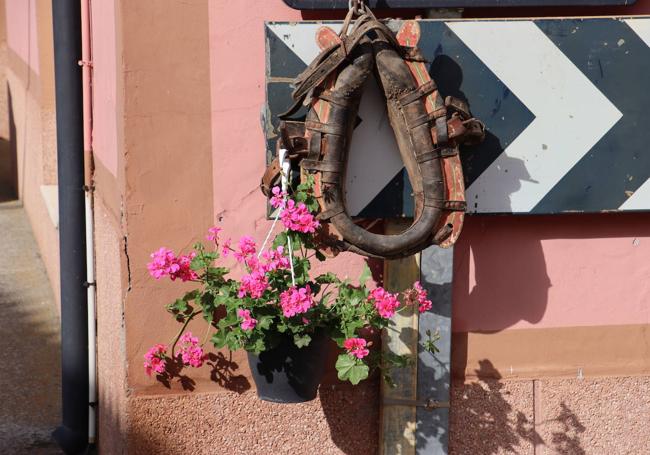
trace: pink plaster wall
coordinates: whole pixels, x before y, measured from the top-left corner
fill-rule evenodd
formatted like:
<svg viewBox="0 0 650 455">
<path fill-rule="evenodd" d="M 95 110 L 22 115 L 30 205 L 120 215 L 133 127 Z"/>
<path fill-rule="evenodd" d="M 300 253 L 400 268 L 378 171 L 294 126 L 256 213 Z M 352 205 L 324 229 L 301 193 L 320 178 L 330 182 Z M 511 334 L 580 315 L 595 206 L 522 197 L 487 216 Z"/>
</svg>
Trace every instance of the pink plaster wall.
<svg viewBox="0 0 650 455">
<path fill-rule="evenodd" d="M 91 8 L 92 45 L 93 73 L 93 147 L 94 157 L 102 163 L 113 176 L 117 176 L 118 159 L 117 144 L 117 106 L 116 102 L 117 80 L 117 68 L 115 19 L 115 1 L 94 1 Z"/>
<path fill-rule="evenodd" d="M 265 218 L 265 199 L 259 190 L 259 183 L 265 167 L 265 143 L 260 124 L 260 112 L 265 102 L 265 55 L 264 22 L 276 20 L 296 21 L 301 19 L 300 12 L 289 8 L 280 0 L 257 1 L 253 0 L 242 0 L 235 2 L 218 0 L 209 2 L 212 120 L 213 176 L 215 221 L 224 227 L 227 234 L 237 238 L 246 233 L 262 241 L 271 225 Z M 334 270 L 343 275 L 356 276 L 364 259 L 347 253 L 343 254 L 332 261 L 328 261 L 327 270 Z"/>
<path fill-rule="evenodd" d="M 455 258 L 453 331 L 492 331 L 510 328 L 531 328 L 639 324 L 650 323 L 650 223 L 650 214 L 603 214 L 520 217 L 501 217 L 479 216 L 469 217 L 460 241 L 456 247 Z"/>
<path fill-rule="evenodd" d="M 7 29 L 7 43 L 10 48 L 30 66 L 34 73 L 39 74 L 39 63 L 37 33 L 36 6 L 36 0 L 5 0 L 6 19 Z"/>
</svg>

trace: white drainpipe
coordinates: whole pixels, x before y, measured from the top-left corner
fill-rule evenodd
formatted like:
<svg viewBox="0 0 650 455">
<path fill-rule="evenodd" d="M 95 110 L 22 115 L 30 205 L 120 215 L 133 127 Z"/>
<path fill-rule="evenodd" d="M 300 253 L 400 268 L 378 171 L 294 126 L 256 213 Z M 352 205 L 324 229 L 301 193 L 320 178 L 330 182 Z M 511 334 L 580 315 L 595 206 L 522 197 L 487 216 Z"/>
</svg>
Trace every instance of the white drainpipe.
<svg viewBox="0 0 650 455">
<path fill-rule="evenodd" d="M 91 21 L 90 10 L 90 0 L 81 0 L 82 52 L 82 57 L 79 63 L 82 67 L 83 89 L 84 155 L 85 181 L 85 228 L 86 246 L 88 318 L 88 371 L 89 384 L 88 437 L 89 443 L 93 444 L 96 439 L 96 416 L 97 393 L 96 362 L 96 296 L 94 230 L 93 201 L 93 190 L 92 121 L 92 63 L 90 25 Z"/>
</svg>

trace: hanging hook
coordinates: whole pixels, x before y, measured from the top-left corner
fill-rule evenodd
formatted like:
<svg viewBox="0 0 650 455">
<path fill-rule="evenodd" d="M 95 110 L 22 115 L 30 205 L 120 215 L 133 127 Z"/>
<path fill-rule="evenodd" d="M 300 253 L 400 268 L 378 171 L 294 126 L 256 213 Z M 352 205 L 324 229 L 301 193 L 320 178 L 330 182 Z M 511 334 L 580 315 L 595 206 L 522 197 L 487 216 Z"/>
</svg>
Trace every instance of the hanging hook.
<svg viewBox="0 0 650 455">
<path fill-rule="evenodd" d="M 353 13 L 355 15 L 361 15 L 365 8 L 364 0 L 349 0 L 348 4 L 349 8 Z"/>
</svg>

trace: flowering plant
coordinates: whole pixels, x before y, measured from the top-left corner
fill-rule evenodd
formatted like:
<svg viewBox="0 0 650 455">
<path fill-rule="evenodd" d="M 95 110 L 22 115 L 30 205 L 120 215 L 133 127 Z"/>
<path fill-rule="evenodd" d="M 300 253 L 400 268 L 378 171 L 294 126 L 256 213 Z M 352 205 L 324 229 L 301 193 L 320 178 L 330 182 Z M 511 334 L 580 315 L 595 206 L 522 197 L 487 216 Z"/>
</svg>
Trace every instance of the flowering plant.
<svg viewBox="0 0 650 455">
<path fill-rule="evenodd" d="M 310 272 L 312 259 L 323 261 L 325 257 L 313 237 L 321 225 L 314 214 L 318 212 L 318 203 L 313 193 L 313 180 L 307 180 L 290 195 L 275 187 L 270 203 L 279 213 L 279 218 L 286 229 L 275 237 L 269 249 L 260 248 L 250 236 L 243 236 L 234 246 L 230 239 L 221 239 L 221 228 L 210 228 L 207 238 L 210 248 L 198 242 L 190 254 L 178 255 L 164 247 L 152 254 L 148 267 L 150 274 L 157 279 L 168 277 L 172 280 L 190 281 L 201 285 L 165 307 L 183 326 L 170 345 L 156 344 L 145 355 L 145 373 L 164 374 L 168 361 L 182 362 L 185 366 L 200 367 L 206 358 L 203 348 L 209 333 L 215 331 L 209 339 L 216 348 L 243 349 L 256 354 L 272 349 L 288 336 L 298 348 L 309 346 L 315 334 L 323 332 L 337 344 L 341 351 L 335 363 L 339 379 L 356 384 L 368 377 L 375 368 L 381 370 L 385 379 L 389 380 L 388 371 L 394 367 L 405 366 L 409 361 L 409 357 L 371 350 L 372 342 L 367 340 L 368 329 L 380 330 L 388 326 L 393 315 L 405 307 L 416 306 L 421 313 L 431 308 L 431 302 L 418 281 L 400 296 L 381 287 L 369 288 L 370 269 L 366 266 L 357 283 L 337 277 L 333 272 L 312 276 Z M 203 344 L 186 329 L 190 321 L 199 315 L 209 324 Z M 246 271 L 240 279 L 230 278 L 230 268 L 217 264 L 220 259 L 227 259 L 242 266 Z"/>
</svg>

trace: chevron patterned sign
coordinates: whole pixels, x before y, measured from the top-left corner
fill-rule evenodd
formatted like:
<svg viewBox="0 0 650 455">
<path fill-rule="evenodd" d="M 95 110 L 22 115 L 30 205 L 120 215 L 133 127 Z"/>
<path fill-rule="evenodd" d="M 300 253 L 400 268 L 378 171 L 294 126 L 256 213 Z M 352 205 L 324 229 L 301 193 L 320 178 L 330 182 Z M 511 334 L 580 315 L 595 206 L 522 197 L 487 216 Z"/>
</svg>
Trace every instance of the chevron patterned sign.
<svg viewBox="0 0 650 455">
<path fill-rule="evenodd" d="M 422 33 L 420 47 L 429 64 L 429 71 L 443 94 L 469 100 L 473 114 L 486 124 L 488 134 L 483 144 L 462 149 L 467 188 L 468 211 L 475 213 L 545 213 L 650 210 L 650 18 L 599 18 L 594 19 L 502 20 L 425 20 L 420 22 Z M 367 217 L 409 216 L 412 212 L 411 188 L 402 165 L 387 117 L 381 93 L 373 79 L 365 89 L 353 139 L 346 177 L 348 210 L 352 214 Z M 267 53 L 267 107 L 264 114 L 269 160 L 275 148 L 277 116 L 291 104 L 291 80 L 305 68 L 318 53 L 314 32 L 323 24 L 310 22 L 290 23 L 273 22 L 266 25 Z M 338 30 L 340 22 L 326 24 Z M 389 24 L 394 29 L 399 27 L 399 20 Z"/>
</svg>

